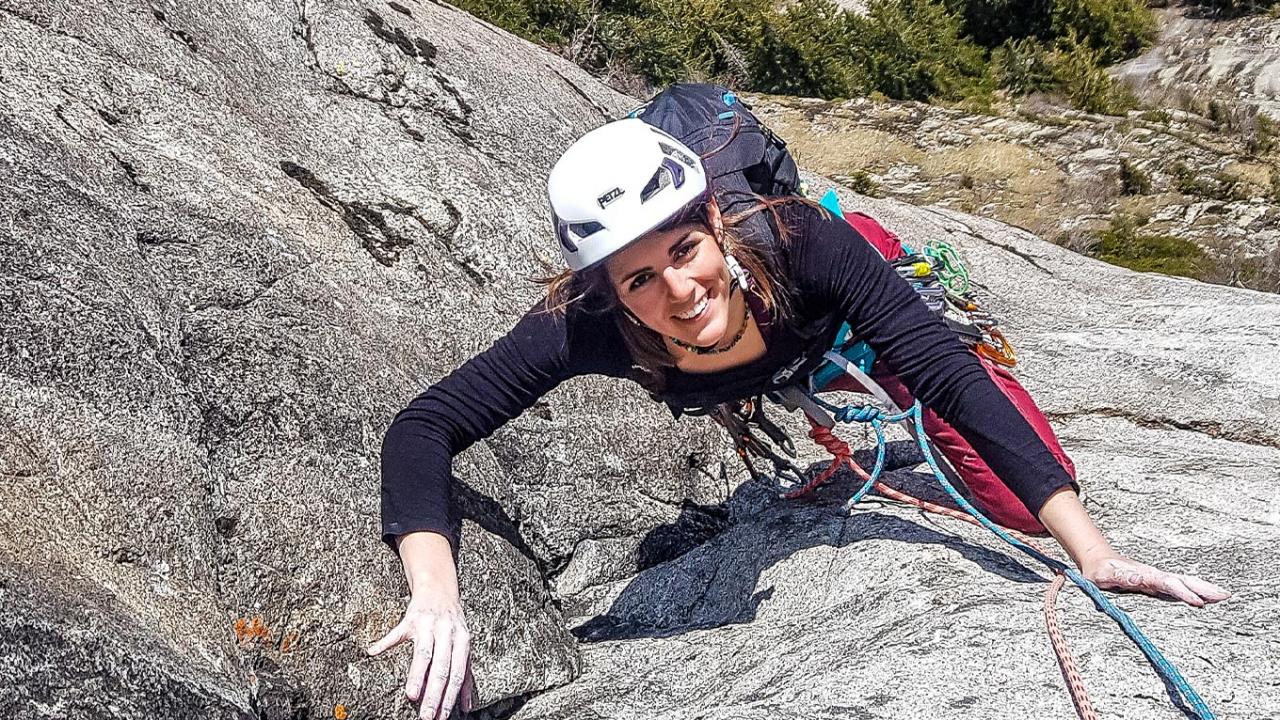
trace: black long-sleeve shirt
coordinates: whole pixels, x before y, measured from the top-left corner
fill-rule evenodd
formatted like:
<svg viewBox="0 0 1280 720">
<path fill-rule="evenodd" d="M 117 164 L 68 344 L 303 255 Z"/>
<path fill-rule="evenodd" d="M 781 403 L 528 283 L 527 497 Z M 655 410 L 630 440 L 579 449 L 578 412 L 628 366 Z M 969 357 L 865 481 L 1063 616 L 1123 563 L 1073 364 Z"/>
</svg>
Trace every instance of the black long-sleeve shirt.
<svg viewBox="0 0 1280 720">
<path fill-rule="evenodd" d="M 714 373 L 690 374 L 668 367 L 662 399 L 674 408 L 699 407 L 758 394 L 787 384 L 774 376 L 804 358 L 798 373 L 812 370 L 845 320 L 918 399 L 955 427 L 1034 515 L 1052 493 L 1072 481 L 1032 427 L 991 380 L 978 360 L 926 306 L 914 291 L 843 219 L 827 217 L 813 207 L 797 203 L 781 207 L 781 217 L 791 231 L 788 243 L 770 248 L 792 299 L 793 318 L 784 325 L 772 327 L 765 355 L 749 364 Z M 454 456 L 516 416 L 563 381 L 582 374 L 635 377 L 630 356 L 612 319 L 571 308 L 563 313 L 546 313 L 540 301 L 502 338 L 411 401 L 393 421 L 384 438 L 382 453 L 382 522 L 385 542 L 410 531 L 440 531 L 457 547 L 456 526 L 450 515 L 448 487 Z"/>
</svg>

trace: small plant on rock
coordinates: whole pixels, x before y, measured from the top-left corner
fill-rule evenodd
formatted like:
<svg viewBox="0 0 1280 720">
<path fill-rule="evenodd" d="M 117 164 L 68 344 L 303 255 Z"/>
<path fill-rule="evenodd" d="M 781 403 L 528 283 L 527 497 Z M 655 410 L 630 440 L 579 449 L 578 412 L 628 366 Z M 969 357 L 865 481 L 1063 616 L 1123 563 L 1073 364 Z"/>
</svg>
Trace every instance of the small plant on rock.
<svg viewBox="0 0 1280 720">
<path fill-rule="evenodd" d="M 1207 178 L 1199 174 L 1181 162 L 1177 162 L 1169 169 L 1175 180 L 1175 187 L 1179 193 L 1196 197 L 1227 202 L 1248 200 L 1246 184 L 1238 177 L 1223 170 L 1215 172 L 1212 176 Z"/>
<path fill-rule="evenodd" d="M 1245 150 L 1247 154 L 1255 156 L 1267 155 L 1277 148 L 1280 128 L 1276 122 L 1266 115 L 1260 113 L 1253 116 L 1250 121 L 1250 125 L 1245 135 Z"/>
<path fill-rule="evenodd" d="M 1208 263 L 1203 250 L 1193 242 L 1165 234 L 1145 234 L 1141 232 L 1142 220 L 1131 215 L 1121 213 L 1113 216 L 1110 227 L 1098 234 L 1089 249 L 1089 254 L 1096 258 L 1112 264 L 1143 272 L 1153 272 L 1195 278 L 1200 278 Z"/>
<path fill-rule="evenodd" d="M 857 193 L 871 197 L 883 197 L 882 189 L 880 184 L 867 170 L 863 169 L 841 179 L 847 187 Z"/>
<path fill-rule="evenodd" d="M 1172 114 L 1168 111 L 1163 109 L 1145 110 L 1140 114 L 1139 118 L 1147 122 L 1167 125 L 1172 122 Z"/>
<path fill-rule="evenodd" d="M 1220 128 L 1225 129 L 1230 129 L 1233 124 L 1233 114 L 1225 103 L 1217 99 L 1214 99 L 1209 102 L 1208 107 L 1207 116 L 1210 121 Z"/>
<path fill-rule="evenodd" d="M 1120 165 L 1121 195 L 1145 195 L 1151 192 L 1151 181 L 1148 174 L 1127 158 L 1122 158 Z"/>
</svg>

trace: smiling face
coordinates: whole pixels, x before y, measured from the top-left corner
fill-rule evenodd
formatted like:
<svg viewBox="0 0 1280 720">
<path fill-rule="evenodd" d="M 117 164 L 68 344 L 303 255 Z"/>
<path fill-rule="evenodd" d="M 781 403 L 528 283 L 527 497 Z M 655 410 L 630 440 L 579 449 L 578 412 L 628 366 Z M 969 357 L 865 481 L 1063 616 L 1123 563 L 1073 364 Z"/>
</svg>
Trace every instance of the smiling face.
<svg viewBox="0 0 1280 720">
<path fill-rule="evenodd" d="M 695 222 L 647 234 L 606 261 L 606 268 L 610 282 L 623 305 L 645 326 L 665 337 L 672 337 L 689 344 L 706 347 L 720 344 L 729 332 L 730 278 L 723 254 L 708 226 L 718 227 L 721 219 L 713 202 L 707 205 L 707 225 Z"/>
</svg>

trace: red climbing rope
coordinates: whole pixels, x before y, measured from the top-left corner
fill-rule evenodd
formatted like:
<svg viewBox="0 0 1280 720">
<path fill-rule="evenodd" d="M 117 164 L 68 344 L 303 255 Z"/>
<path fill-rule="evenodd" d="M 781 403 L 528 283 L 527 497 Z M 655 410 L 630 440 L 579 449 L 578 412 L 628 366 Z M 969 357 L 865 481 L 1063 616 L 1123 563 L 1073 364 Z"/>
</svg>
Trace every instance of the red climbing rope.
<svg viewBox="0 0 1280 720">
<path fill-rule="evenodd" d="M 1066 640 L 1059 627 L 1055 605 L 1058 594 L 1065 582 L 1065 576 L 1059 571 L 1046 591 L 1044 601 L 1044 617 L 1051 644 L 1080 720 L 1098 720 Z M 871 477 L 854 459 L 852 451 L 846 442 L 837 437 L 830 429 L 816 423 L 810 418 L 810 438 L 833 455 L 831 464 L 803 487 L 785 493 L 783 497 L 793 499 L 807 494 L 829 481 L 841 467 L 847 467 L 865 481 Z M 919 499 L 887 486 L 877 481 L 873 488 L 882 496 L 938 514 L 958 519 L 976 525 L 981 525 L 966 513 Z M 1009 530 L 1023 542 L 1047 556 L 1046 550 L 1021 533 Z"/>
<path fill-rule="evenodd" d="M 1058 593 L 1067 581 L 1065 575 L 1059 572 L 1045 593 L 1044 604 L 1044 615 L 1048 634 L 1058 660 L 1060 670 L 1067 685 L 1078 716 L 1083 720 L 1097 720 L 1097 716 L 1090 702 L 1083 679 L 1074 663 L 1068 644 L 1058 624 L 1058 619 L 1055 607 Z"/>
</svg>

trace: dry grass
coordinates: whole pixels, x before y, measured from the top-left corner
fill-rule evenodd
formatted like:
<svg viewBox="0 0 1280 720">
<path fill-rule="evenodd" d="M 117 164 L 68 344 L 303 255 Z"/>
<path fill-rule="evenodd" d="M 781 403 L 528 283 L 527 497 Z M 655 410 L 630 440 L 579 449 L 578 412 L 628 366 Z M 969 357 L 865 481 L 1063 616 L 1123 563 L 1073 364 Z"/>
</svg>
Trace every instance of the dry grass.
<svg viewBox="0 0 1280 720">
<path fill-rule="evenodd" d="M 1267 195 L 1271 186 L 1272 165 L 1264 162 L 1245 162 L 1235 161 L 1230 163 L 1224 168 L 1225 172 L 1238 178 L 1250 186 L 1248 193 L 1250 197 Z"/>
</svg>

